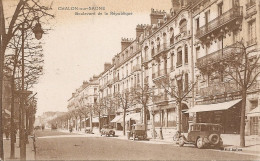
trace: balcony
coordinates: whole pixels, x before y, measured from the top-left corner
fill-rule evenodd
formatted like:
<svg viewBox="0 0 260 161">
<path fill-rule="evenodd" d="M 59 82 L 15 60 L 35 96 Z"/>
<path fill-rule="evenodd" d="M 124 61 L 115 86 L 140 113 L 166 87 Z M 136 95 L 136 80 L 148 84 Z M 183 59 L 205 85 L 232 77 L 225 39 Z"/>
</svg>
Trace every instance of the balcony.
<svg viewBox="0 0 260 161">
<path fill-rule="evenodd" d="M 168 98 L 166 94 L 165 93 L 161 93 L 159 94 L 153 98 L 153 103 L 157 104 L 161 104 L 166 103 L 167 104 L 169 99 Z"/>
<path fill-rule="evenodd" d="M 170 49 L 168 44 L 167 43 L 163 43 L 163 45 L 161 46 L 159 46 L 159 49 L 158 47 L 155 51 L 154 49 L 154 53 L 153 57 L 159 56 L 160 54 L 164 53 Z"/>
<path fill-rule="evenodd" d="M 117 83 L 116 82 L 120 80 L 118 79 L 120 78 L 117 77 L 113 78 L 113 83 Z"/>
<path fill-rule="evenodd" d="M 167 68 L 165 69 L 163 69 L 153 73 L 152 76 L 153 81 L 159 80 L 166 77 L 167 76 L 167 72 L 168 72 L 171 70 Z"/>
<path fill-rule="evenodd" d="M 255 0 L 250 0 L 250 2 L 246 4 L 246 10 L 247 10 L 253 6 L 257 5 L 256 4 Z"/>
<path fill-rule="evenodd" d="M 108 87 L 111 87 L 113 83 L 113 79 L 109 80 L 108 81 L 106 84 Z"/>
<path fill-rule="evenodd" d="M 233 8 L 224 13 L 220 16 L 211 21 L 205 25 L 199 28 L 195 36 L 199 39 L 202 40 L 204 39 L 214 31 L 216 32 L 214 33 L 220 33 L 219 29 L 220 30 L 223 27 L 228 27 L 226 26 L 233 27 L 239 27 L 239 25 L 234 25 L 237 19 L 241 21 L 243 17 L 242 7 L 235 7 Z"/>
<path fill-rule="evenodd" d="M 197 59 L 197 63 L 196 64 L 197 68 L 201 69 L 206 68 L 210 65 L 211 65 L 220 61 L 228 58 L 233 56 L 234 54 L 238 54 L 242 52 L 242 49 L 238 47 L 236 47 L 236 44 L 233 44 L 223 49 L 223 50 L 221 49 L 202 57 Z"/>
<path fill-rule="evenodd" d="M 141 66 L 142 65 L 138 64 L 134 66 L 133 67 L 132 72 L 140 71 L 141 70 Z"/>
<path fill-rule="evenodd" d="M 236 94 L 240 91 L 240 87 L 234 82 L 220 82 L 222 83 L 215 84 L 211 86 L 202 88 L 199 89 L 199 93 L 198 93 L 200 97 L 207 98 L 205 97 L 210 97 L 214 96 L 218 98 L 219 97 L 227 97 L 228 94 L 232 94 L 236 93 Z M 260 89 L 260 81 L 256 81 L 256 82 L 252 84 L 252 85 L 248 90 L 248 92 L 252 92 L 259 91 Z"/>
<path fill-rule="evenodd" d="M 255 4 L 252 4 L 251 6 L 246 9 L 246 14 L 245 19 L 247 19 L 251 17 L 257 13 L 257 9 Z"/>
<path fill-rule="evenodd" d="M 250 39 L 252 40 L 247 41 L 247 46 L 251 46 L 257 44 L 257 38 L 256 37 L 254 38 Z"/>
<path fill-rule="evenodd" d="M 99 85 L 99 90 L 102 91 L 105 89 L 106 85 Z"/>
<path fill-rule="evenodd" d="M 221 82 L 223 83 L 216 84 L 212 86 L 201 88 L 200 87 L 199 92 L 198 94 L 202 97 L 206 97 L 215 96 L 223 94 L 227 93 L 225 94 L 236 92 L 239 90 L 237 84 L 235 83 L 225 82 Z"/>
</svg>

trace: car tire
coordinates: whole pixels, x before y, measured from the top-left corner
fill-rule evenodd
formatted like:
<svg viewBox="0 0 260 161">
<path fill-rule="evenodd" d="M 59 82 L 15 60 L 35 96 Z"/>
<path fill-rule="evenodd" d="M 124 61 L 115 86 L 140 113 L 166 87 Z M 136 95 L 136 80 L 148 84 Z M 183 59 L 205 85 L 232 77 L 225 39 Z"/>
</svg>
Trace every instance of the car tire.
<svg viewBox="0 0 260 161">
<path fill-rule="evenodd" d="M 198 138 L 196 142 L 197 148 L 202 149 L 204 145 L 204 143 L 203 138 Z"/>
<path fill-rule="evenodd" d="M 180 147 L 184 146 L 185 143 L 183 137 L 180 137 L 179 139 L 179 143 L 178 141 Z"/>
<path fill-rule="evenodd" d="M 220 142 L 220 138 L 219 135 L 215 134 L 212 134 L 209 136 L 209 140 L 211 144 L 216 145 Z"/>
</svg>

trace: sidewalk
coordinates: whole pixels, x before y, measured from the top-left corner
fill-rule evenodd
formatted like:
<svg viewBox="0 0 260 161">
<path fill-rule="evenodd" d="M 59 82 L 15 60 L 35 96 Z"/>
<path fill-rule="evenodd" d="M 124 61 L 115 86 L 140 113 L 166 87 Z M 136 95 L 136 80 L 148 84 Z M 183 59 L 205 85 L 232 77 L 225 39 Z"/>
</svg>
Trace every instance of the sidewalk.
<svg viewBox="0 0 260 161">
<path fill-rule="evenodd" d="M 10 159 L 10 140 L 6 140 L 6 138 L 4 138 L 4 150 L 5 160 L 21 160 L 19 159 L 20 157 L 20 153 L 19 142 L 19 138 L 17 138 L 15 146 L 15 159 Z M 33 145 L 33 141 L 29 136 L 29 144 L 26 145 L 26 159 L 29 160 L 35 160 L 34 156 Z"/>
<path fill-rule="evenodd" d="M 234 134 L 221 134 L 222 139 L 224 143 L 224 152 L 233 152 L 243 154 L 255 155 L 260 156 L 260 136 L 255 135 L 247 136 L 245 137 L 246 141 L 246 147 L 242 148 L 239 147 L 240 139 L 240 135 Z M 174 143 L 173 138 L 174 133 L 172 132 L 163 134 L 163 140 L 160 139 L 159 136 L 155 139 L 152 139 L 151 132 L 149 131 L 147 132 L 149 141 L 141 141 L 145 143 L 160 144 L 160 143 L 167 144 L 171 144 L 174 146 L 178 146 L 178 145 Z M 100 137 L 100 134 L 98 128 L 93 128 L 93 133 L 95 134 L 86 134 L 83 128 L 81 131 L 73 131 L 73 133 L 75 133 L 88 136 L 96 137 Z M 127 136 L 124 136 L 122 131 L 115 130 L 115 134 L 117 139 L 127 140 Z M 65 132 L 70 132 L 67 130 L 59 130 Z M 160 135 L 159 134 L 157 130 L 157 135 Z"/>
</svg>

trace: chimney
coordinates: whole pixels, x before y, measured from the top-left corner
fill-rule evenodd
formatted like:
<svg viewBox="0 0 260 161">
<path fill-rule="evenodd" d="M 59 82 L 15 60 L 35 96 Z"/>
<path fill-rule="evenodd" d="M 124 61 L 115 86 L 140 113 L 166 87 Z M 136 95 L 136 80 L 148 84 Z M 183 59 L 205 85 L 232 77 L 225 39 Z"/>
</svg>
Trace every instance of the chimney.
<svg viewBox="0 0 260 161">
<path fill-rule="evenodd" d="M 143 24 L 139 25 L 139 23 L 136 28 L 136 38 L 137 38 L 143 33 L 144 33 L 146 25 L 141 25 Z"/>
<path fill-rule="evenodd" d="M 158 24 L 158 20 L 163 20 L 163 18 L 166 13 L 165 11 L 161 11 L 160 9 L 160 11 L 156 10 L 155 11 L 152 7 L 150 17 L 151 21 L 151 25 L 155 24 L 156 26 Z"/>
<path fill-rule="evenodd" d="M 181 7 L 180 0 L 171 0 L 172 4 L 172 8 L 175 15 L 178 11 L 179 11 Z"/>
<path fill-rule="evenodd" d="M 112 63 L 105 63 L 104 66 L 104 71 L 105 71 L 110 68 L 111 64 Z"/>
<path fill-rule="evenodd" d="M 126 38 L 122 38 L 121 41 L 121 51 L 122 51 L 126 48 L 132 43 L 133 39 Z"/>
</svg>

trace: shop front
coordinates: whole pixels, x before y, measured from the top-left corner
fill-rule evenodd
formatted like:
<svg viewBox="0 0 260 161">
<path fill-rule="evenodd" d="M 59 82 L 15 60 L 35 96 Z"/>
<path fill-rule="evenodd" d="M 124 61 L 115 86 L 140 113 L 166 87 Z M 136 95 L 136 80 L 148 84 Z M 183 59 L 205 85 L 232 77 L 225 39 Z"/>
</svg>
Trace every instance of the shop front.
<svg viewBox="0 0 260 161">
<path fill-rule="evenodd" d="M 190 109 L 185 113 L 195 113 L 196 119 L 195 119 L 197 123 L 211 123 L 218 124 L 222 125 L 224 134 L 239 134 L 240 129 L 240 125 L 241 99 L 237 99 L 239 100 L 234 100 L 220 103 L 203 105 L 196 105 L 192 108 Z"/>
</svg>

